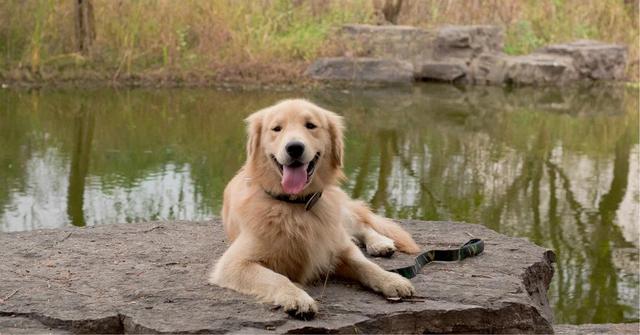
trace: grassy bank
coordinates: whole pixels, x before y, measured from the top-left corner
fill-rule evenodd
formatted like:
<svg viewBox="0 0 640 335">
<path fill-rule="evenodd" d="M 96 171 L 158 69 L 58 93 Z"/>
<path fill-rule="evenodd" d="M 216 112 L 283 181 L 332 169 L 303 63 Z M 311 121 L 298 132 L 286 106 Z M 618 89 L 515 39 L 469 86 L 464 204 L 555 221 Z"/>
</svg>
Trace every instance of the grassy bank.
<svg viewBox="0 0 640 335">
<path fill-rule="evenodd" d="M 83 79 L 102 81 L 171 81 L 206 82 L 210 81 L 279 82 L 298 81 L 306 64 L 320 54 L 330 53 L 331 48 L 327 42 L 332 28 L 348 22 L 372 23 L 378 20 L 372 0 L 223 0 L 217 1 L 195 0 L 178 1 L 162 0 L 121 1 L 92 0 L 96 36 L 88 54 L 77 53 L 74 25 L 74 5 L 73 1 L 33 0 L 0 2 L 0 71 L 5 79 L 34 81 Z M 431 27 L 446 24 L 499 24 L 507 29 L 506 52 L 513 54 L 527 53 L 545 44 L 587 38 L 626 44 L 630 47 L 629 80 L 638 81 L 639 38 L 637 1 L 609 0 L 545 0 L 537 1 L 495 0 L 491 1 L 471 0 L 405 0 L 397 23 Z"/>
</svg>

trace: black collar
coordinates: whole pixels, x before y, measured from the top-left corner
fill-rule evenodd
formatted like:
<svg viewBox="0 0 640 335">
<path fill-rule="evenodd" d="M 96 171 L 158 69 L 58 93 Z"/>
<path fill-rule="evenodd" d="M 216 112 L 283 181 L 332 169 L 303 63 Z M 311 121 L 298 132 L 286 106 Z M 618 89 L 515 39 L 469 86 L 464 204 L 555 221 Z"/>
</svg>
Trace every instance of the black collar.
<svg viewBox="0 0 640 335">
<path fill-rule="evenodd" d="M 265 190 L 265 193 L 275 199 L 278 200 L 290 203 L 301 204 L 305 204 L 305 210 L 308 211 L 315 205 L 322 195 L 322 192 L 317 192 L 306 195 L 301 197 L 297 197 L 289 195 L 283 194 L 273 194 Z"/>
</svg>

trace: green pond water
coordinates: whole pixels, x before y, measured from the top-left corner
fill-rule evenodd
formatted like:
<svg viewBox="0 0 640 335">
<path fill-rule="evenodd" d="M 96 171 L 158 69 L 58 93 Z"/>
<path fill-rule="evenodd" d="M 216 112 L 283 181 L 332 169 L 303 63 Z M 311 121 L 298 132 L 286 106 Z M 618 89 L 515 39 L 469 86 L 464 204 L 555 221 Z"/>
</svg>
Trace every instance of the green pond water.
<svg viewBox="0 0 640 335">
<path fill-rule="evenodd" d="M 245 159 L 243 117 L 282 98 L 303 96 L 344 116 L 347 122 L 345 168 L 348 179 L 343 186 L 354 198 L 364 199 L 378 212 L 389 217 L 431 220 L 452 220 L 479 223 L 507 235 L 523 237 L 557 252 L 556 270 L 549 293 L 558 323 L 594 323 L 639 321 L 639 263 L 640 168 L 638 130 L 638 90 L 620 88 L 524 89 L 511 90 L 487 87 L 459 88 L 448 85 L 425 84 L 406 88 L 354 90 L 329 90 L 296 92 L 254 91 L 240 92 L 209 89 L 21 91 L 0 90 L 0 231 L 10 232 L 72 225 L 83 226 L 150 220 L 201 220 L 219 215 L 223 187 Z"/>
</svg>

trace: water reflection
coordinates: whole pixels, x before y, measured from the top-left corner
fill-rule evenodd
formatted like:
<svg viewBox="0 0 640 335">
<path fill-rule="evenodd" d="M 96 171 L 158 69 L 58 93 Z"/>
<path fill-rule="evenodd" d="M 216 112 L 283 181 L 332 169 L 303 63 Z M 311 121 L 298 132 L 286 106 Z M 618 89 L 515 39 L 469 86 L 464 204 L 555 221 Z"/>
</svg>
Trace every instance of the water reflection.
<svg viewBox="0 0 640 335">
<path fill-rule="evenodd" d="M 73 225 L 80 226 L 85 226 L 85 222 L 83 210 L 85 183 L 88 172 L 91 146 L 93 137 L 93 130 L 95 126 L 95 117 L 94 113 L 88 112 L 84 103 L 81 103 L 78 111 L 74 118 L 74 147 L 71 156 L 70 168 L 67 196 L 67 213 Z"/>
<path fill-rule="evenodd" d="M 557 252 L 557 270 L 550 292 L 558 323 L 615 322 L 638 320 L 638 222 L 640 198 L 637 91 L 614 88 L 531 89 L 508 90 L 488 87 L 458 88 L 447 85 L 429 85 L 391 90 L 297 92 L 230 92 L 207 90 L 114 91 L 110 90 L 71 92 L 0 92 L 0 187 L 0 230 L 9 231 L 56 227 L 72 224 L 80 226 L 145 220 L 204 219 L 218 214 L 223 187 L 244 160 L 244 132 L 242 120 L 249 113 L 291 95 L 303 95 L 346 116 L 348 125 L 345 168 L 348 180 L 343 187 L 355 197 L 366 200 L 378 211 L 390 217 L 478 222 L 509 235 L 526 237 Z"/>
</svg>

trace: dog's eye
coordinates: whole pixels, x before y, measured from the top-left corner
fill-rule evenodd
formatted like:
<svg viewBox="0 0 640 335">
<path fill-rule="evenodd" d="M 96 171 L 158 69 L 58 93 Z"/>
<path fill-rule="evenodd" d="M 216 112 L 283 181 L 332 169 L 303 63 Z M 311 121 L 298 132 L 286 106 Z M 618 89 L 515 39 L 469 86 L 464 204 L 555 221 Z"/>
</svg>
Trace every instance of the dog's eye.
<svg viewBox="0 0 640 335">
<path fill-rule="evenodd" d="M 277 126 L 273 128 L 272 127 L 272 131 L 279 132 L 282 130 L 281 126 Z"/>
<path fill-rule="evenodd" d="M 316 125 L 310 122 L 307 122 L 305 125 L 306 128 L 309 129 L 313 129 L 317 127 Z"/>
</svg>

